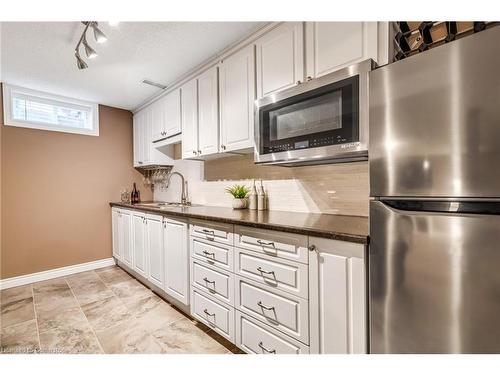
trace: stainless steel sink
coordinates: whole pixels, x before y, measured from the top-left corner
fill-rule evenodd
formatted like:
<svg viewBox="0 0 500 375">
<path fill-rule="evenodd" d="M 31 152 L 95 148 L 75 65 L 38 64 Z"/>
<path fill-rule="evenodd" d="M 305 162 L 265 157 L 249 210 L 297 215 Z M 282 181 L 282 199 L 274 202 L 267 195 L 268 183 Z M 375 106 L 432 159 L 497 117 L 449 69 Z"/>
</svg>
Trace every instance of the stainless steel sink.
<svg viewBox="0 0 500 375">
<path fill-rule="evenodd" d="M 184 204 L 180 202 L 153 202 L 149 203 L 141 203 L 140 205 L 149 207 L 153 207 L 161 209 L 163 208 L 174 207 L 186 207 L 197 206 L 195 203 L 195 205 L 188 203 L 190 204 Z"/>
</svg>

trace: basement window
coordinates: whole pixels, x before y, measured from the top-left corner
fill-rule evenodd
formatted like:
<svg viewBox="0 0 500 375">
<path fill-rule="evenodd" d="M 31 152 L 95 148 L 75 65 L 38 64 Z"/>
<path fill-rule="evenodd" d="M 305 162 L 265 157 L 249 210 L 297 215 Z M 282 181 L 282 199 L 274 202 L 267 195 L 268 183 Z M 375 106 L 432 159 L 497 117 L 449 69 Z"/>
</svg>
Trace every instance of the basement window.
<svg viewBox="0 0 500 375">
<path fill-rule="evenodd" d="M 78 100 L 29 89 L 3 84 L 3 91 L 4 117 L 4 124 L 10 126 L 71 133 L 96 136 L 99 135 L 98 105 L 94 103 Z"/>
</svg>

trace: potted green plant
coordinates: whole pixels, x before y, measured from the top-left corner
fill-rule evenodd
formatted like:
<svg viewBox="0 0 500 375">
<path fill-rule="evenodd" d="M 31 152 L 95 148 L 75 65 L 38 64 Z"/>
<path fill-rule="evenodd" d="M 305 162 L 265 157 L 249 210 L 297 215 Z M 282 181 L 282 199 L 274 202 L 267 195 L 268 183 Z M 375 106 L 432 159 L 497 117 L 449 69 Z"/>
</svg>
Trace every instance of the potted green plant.
<svg viewBox="0 0 500 375">
<path fill-rule="evenodd" d="M 243 185 L 234 185 L 234 186 L 226 188 L 226 192 L 227 192 L 233 196 L 233 201 L 232 203 L 233 209 L 243 209 L 247 207 L 248 203 L 248 199 L 247 197 L 250 191 L 250 190 L 247 186 Z"/>
</svg>

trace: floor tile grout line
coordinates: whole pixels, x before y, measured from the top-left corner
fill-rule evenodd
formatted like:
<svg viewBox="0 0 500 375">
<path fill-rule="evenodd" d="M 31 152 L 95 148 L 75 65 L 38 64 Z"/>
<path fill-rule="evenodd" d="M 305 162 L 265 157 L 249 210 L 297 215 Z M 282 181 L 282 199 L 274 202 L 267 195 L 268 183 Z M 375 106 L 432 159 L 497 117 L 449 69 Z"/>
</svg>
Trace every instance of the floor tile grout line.
<svg viewBox="0 0 500 375">
<path fill-rule="evenodd" d="M 42 350 L 42 349 L 40 337 L 39 327 L 38 323 L 38 319 L 36 310 L 35 301 L 34 286 L 35 285 L 31 284 L 31 289 L 33 301 L 33 309 L 35 318 L 35 322 L 37 334 L 38 342 L 38 346 L 40 353 Z"/>
<path fill-rule="evenodd" d="M 81 313 L 82 313 L 85 318 L 85 319 L 97 342 L 101 350 L 102 354 L 106 354 L 98 337 L 94 329 L 84 312 L 79 301 L 73 291 L 69 283 L 65 277 L 65 281 L 69 288 L 71 292 L 77 303 Z"/>
</svg>

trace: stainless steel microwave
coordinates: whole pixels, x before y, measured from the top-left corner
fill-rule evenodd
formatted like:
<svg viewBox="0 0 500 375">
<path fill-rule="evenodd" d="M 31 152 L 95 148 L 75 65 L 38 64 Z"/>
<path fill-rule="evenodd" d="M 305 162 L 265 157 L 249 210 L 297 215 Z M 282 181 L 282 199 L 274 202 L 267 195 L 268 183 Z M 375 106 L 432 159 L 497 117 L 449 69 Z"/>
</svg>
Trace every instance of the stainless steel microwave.
<svg viewBox="0 0 500 375">
<path fill-rule="evenodd" d="M 368 156 L 368 74 L 376 64 L 370 59 L 307 82 L 278 93 L 267 96 L 256 101 L 255 112 L 255 163 L 288 166 L 334 163 L 367 160 Z"/>
</svg>

